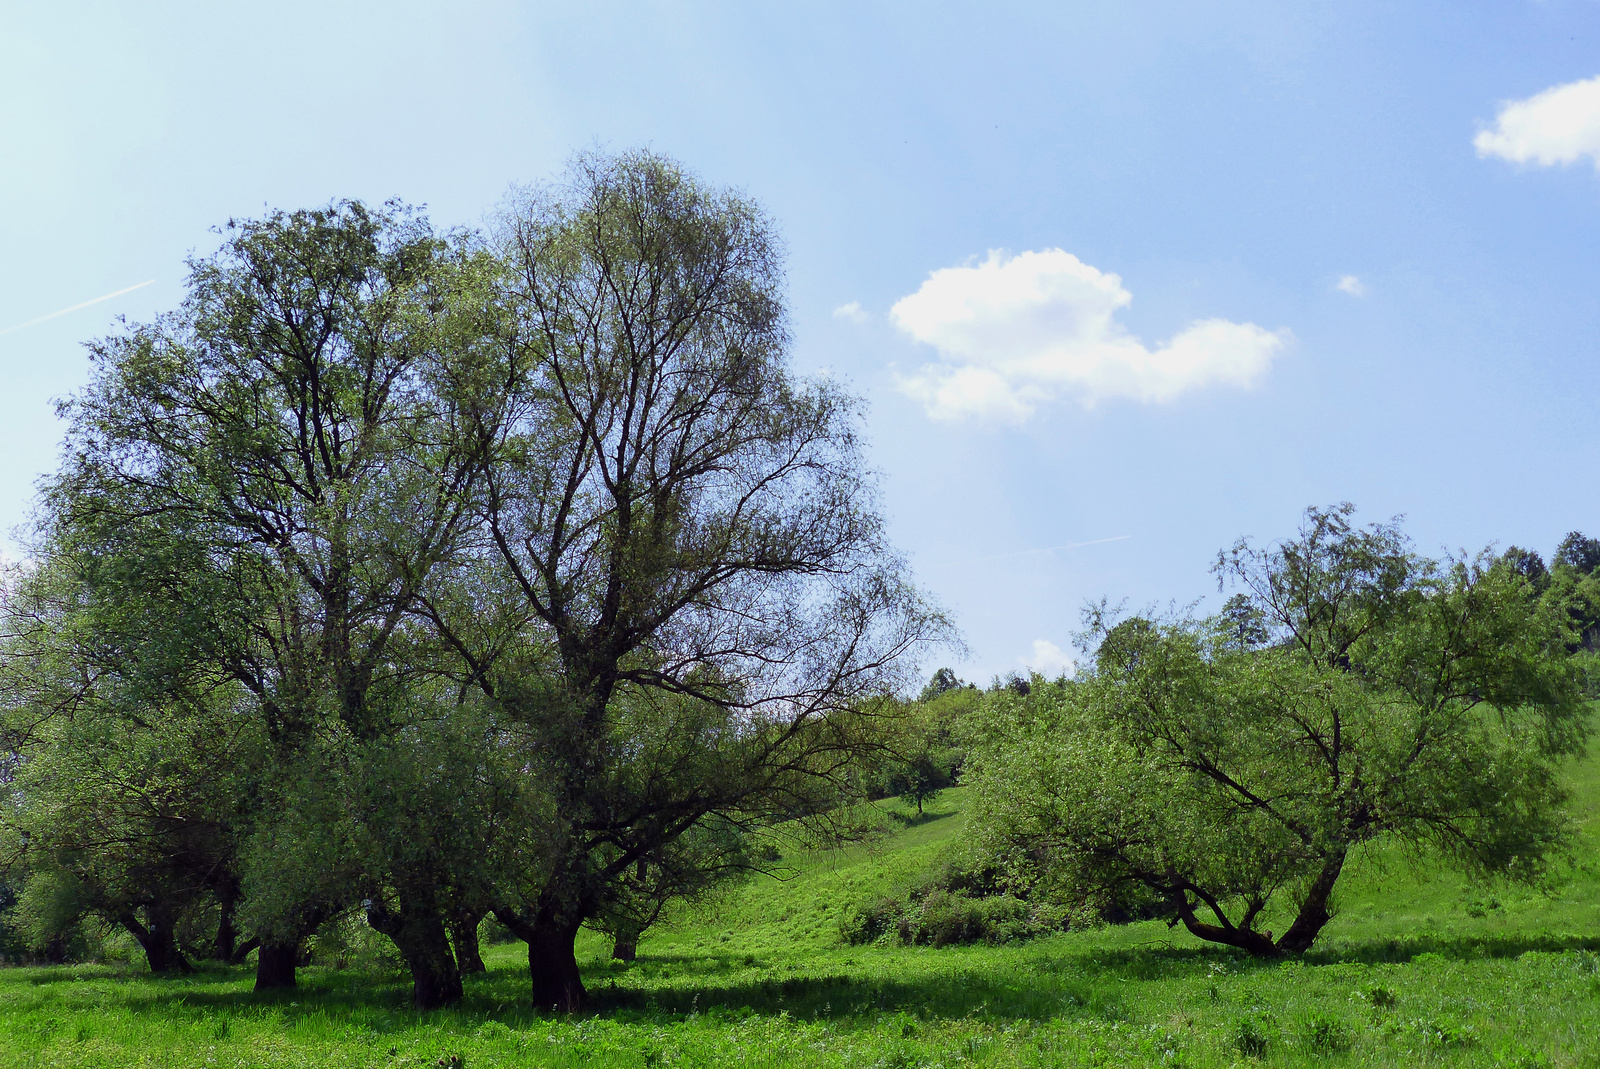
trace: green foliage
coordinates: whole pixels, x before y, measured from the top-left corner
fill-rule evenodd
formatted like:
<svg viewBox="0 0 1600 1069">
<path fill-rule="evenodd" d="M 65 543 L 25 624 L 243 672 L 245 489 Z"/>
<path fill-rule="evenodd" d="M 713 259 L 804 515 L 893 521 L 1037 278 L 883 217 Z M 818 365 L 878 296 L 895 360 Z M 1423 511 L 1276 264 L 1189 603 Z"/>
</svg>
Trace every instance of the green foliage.
<svg viewBox="0 0 1600 1069">
<path fill-rule="evenodd" d="M 1093 674 L 1078 682 L 1035 686 L 1028 696 L 998 694 L 984 706 L 973 765 L 981 832 L 999 856 L 1031 859 L 1066 895 L 1113 905 L 1139 887 L 1162 897 L 1190 932 L 1260 954 L 1306 951 L 1332 915 L 1334 887 L 1353 847 L 1383 838 L 1436 849 L 1470 870 L 1536 880 L 1569 836 L 1558 761 L 1582 745 L 1589 725 L 1558 612 L 1515 571 L 1488 557 L 1439 564 L 1416 557 L 1393 526 L 1352 527 L 1346 507 L 1309 514 L 1298 538 L 1260 551 L 1243 542 L 1220 558 L 1218 572 L 1242 585 L 1268 631 L 1268 642 L 1241 642 L 1237 611 L 1221 620 L 1090 619 L 1098 647 Z M 1280 893 L 1298 902 L 1293 924 L 1276 939 L 1257 922 Z"/>
<path fill-rule="evenodd" d="M 91 383 L 62 407 L 71 427 L 61 470 L 45 487 L 31 573 L 8 579 L 0 669 L 0 729 L 19 768 L 6 820 L 14 878 L 72 890 L 69 908 L 32 912 L 62 933 L 84 915 L 112 918 L 145 945 L 152 970 L 190 967 L 182 951 L 234 958 L 239 924 L 258 943 L 263 984 L 288 984 L 305 940 L 359 909 L 406 960 L 419 1007 L 455 1001 L 474 925 L 489 909 L 538 950 L 528 958 L 537 1002 L 576 1007 L 584 996 L 570 944 L 586 920 L 636 932 L 664 906 L 752 867 L 751 833 L 796 819 L 820 832 L 858 781 L 856 756 L 883 748 L 878 706 L 905 686 L 908 655 L 947 629 L 888 550 L 862 463 L 856 401 L 829 384 L 797 381 L 789 370 L 780 247 L 770 220 L 746 197 L 704 185 L 665 157 L 580 155 L 566 185 L 516 197 L 493 234 L 438 233 L 410 208 L 347 203 L 229 223 L 217 253 L 191 262 L 187 296 L 177 310 L 94 343 Z"/>
<path fill-rule="evenodd" d="M 920 694 L 918 700 L 925 703 L 937 698 L 953 690 L 972 686 L 959 679 L 952 670 L 947 667 L 938 668 Z"/>
<path fill-rule="evenodd" d="M 855 945 L 875 942 L 887 938 L 904 945 L 942 946 L 979 943 L 996 945 L 1060 931 L 1068 924 L 1069 910 L 1044 902 L 1028 902 L 1008 894 L 979 897 L 932 888 L 904 897 L 886 897 L 859 907 L 845 921 L 840 931 L 846 943 Z"/>
<path fill-rule="evenodd" d="M 496 250 L 509 271 L 496 299 L 519 329 L 506 339 L 509 420 L 468 423 L 470 451 L 481 458 L 481 523 L 488 608 L 472 599 L 430 618 L 462 659 L 460 671 L 518 730 L 540 739 L 532 765 L 553 800 L 545 826 L 558 851 L 548 864 L 502 889 L 495 915 L 547 952 L 534 956 L 534 998 L 542 1005 L 578 1006 L 585 996 L 570 948 L 581 923 L 595 917 L 622 929 L 643 918 L 653 873 L 683 872 L 681 838 L 702 822 L 754 827 L 795 819 L 821 826 L 858 779 L 853 758 L 880 745 L 871 707 L 904 688 L 908 654 L 945 628 L 887 551 L 861 456 L 855 402 L 827 383 L 797 381 L 789 372 L 778 237 L 760 207 L 738 193 L 710 187 L 659 154 L 579 155 L 563 185 L 529 191 L 506 209 Z M 543 656 L 512 657 L 520 632 L 538 635 Z M 513 637 L 482 624 L 485 617 L 510 623 Z"/>
<path fill-rule="evenodd" d="M 1566 535 L 1558 545 L 1554 558 L 1555 565 L 1567 568 L 1582 574 L 1590 574 L 1600 567 L 1600 539 L 1586 537 L 1580 532 L 1573 531 Z"/>
<path fill-rule="evenodd" d="M 1569 650 L 1593 655 L 1600 650 L 1600 571 L 1585 571 L 1559 559 L 1552 569 L 1542 592 L 1542 599 L 1555 610 L 1562 613 L 1570 629 L 1566 645 Z"/>
<path fill-rule="evenodd" d="M 898 706 L 886 726 L 886 751 L 871 767 L 865 793 L 871 798 L 897 797 L 914 806 L 920 815 L 926 803 L 938 797 L 940 792 L 959 783 L 966 756 L 965 734 L 975 705 L 984 699 L 977 688 L 958 679 L 948 668 L 937 671 L 917 702 Z"/>
<path fill-rule="evenodd" d="M 953 770 L 948 759 L 942 761 L 932 751 L 920 750 L 891 769 L 886 781 L 888 792 L 914 805 L 919 815 L 923 812 L 924 803 L 937 797 L 940 791 L 954 784 Z"/>
<path fill-rule="evenodd" d="M 653 1057 L 662 1065 L 838 1066 L 903 1065 L 1181 1065 L 1202 1069 L 1254 1064 L 1236 1045 L 1244 1021 L 1268 1042 L 1263 1064 L 1296 1067 L 1336 1065 L 1583 1066 L 1600 1019 L 1593 932 L 1600 918 L 1592 860 L 1600 843 L 1586 831 L 1572 882 L 1514 899 L 1493 916 L 1470 920 L 1451 907 L 1461 890 L 1432 859 L 1364 855 L 1352 864 L 1346 907 L 1321 946 L 1294 962 L 1259 962 L 1152 922 L 1079 930 L 1004 945 L 840 945 L 836 926 L 818 940 L 809 929 L 773 928 L 771 918 L 837 902 L 848 887 L 903 879 L 964 838 L 965 787 L 931 805 L 929 815 L 874 846 L 791 855 L 790 877 L 744 884 L 735 895 L 670 916 L 646 938 L 634 963 L 611 962 L 609 941 L 585 935 L 578 952 L 594 996 L 590 1013 L 543 1015 L 525 1008 L 525 954 L 521 945 L 491 944 L 488 974 L 467 978 L 466 997 L 453 1009 L 421 1013 L 410 1008 L 403 974 L 392 961 L 313 961 L 293 994 L 256 996 L 238 969 L 204 968 L 191 977 L 156 981 L 123 968 L 84 966 L 0 970 L 0 1058 L 19 1064 L 62 1065 L 436 1066 L 457 1057 L 468 1066 L 521 1065 L 636 1067 Z M 1584 818 L 1596 813 L 1593 761 L 1578 766 Z"/>
</svg>

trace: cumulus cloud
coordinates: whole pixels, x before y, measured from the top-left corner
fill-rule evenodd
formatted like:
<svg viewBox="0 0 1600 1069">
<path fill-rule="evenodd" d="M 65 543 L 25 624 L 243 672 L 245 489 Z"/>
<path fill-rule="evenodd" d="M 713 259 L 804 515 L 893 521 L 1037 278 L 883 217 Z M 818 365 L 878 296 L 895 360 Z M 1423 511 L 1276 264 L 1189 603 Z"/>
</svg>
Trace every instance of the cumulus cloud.
<svg viewBox="0 0 1600 1069">
<path fill-rule="evenodd" d="M 1600 167 L 1600 76 L 1550 88 L 1527 99 L 1505 103 L 1497 116 L 1493 127 L 1478 134 L 1473 142 L 1480 157 L 1493 156 L 1520 163 L 1533 162 L 1541 165 L 1570 164 L 1587 155 Z"/>
<path fill-rule="evenodd" d="M 869 318 L 869 314 L 858 301 L 851 301 L 835 308 L 832 313 L 833 317 L 858 324 L 866 322 Z"/>
<path fill-rule="evenodd" d="M 1351 296 L 1359 297 L 1365 294 L 1367 286 L 1355 275 L 1345 275 L 1340 278 L 1336 285 L 1336 289 Z"/>
<path fill-rule="evenodd" d="M 1287 334 L 1221 319 L 1202 319 L 1152 350 L 1114 319 L 1133 299 L 1117 274 L 1101 271 L 1058 248 L 1010 256 L 996 249 L 982 263 L 933 271 L 916 292 L 897 301 L 889 315 L 899 330 L 937 350 L 940 360 L 899 379 L 900 389 L 921 402 L 933 419 L 987 418 L 1022 423 L 1043 403 L 1071 395 L 1086 406 L 1114 398 L 1164 403 L 1189 390 L 1216 383 L 1244 387 L 1257 381 L 1286 342 Z"/>
<path fill-rule="evenodd" d="M 1030 656 L 1018 659 L 1022 665 L 1047 677 L 1055 678 L 1063 674 L 1071 674 L 1075 666 L 1073 658 L 1047 639 L 1037 639 L 1033 642 Z"/>
</svg>

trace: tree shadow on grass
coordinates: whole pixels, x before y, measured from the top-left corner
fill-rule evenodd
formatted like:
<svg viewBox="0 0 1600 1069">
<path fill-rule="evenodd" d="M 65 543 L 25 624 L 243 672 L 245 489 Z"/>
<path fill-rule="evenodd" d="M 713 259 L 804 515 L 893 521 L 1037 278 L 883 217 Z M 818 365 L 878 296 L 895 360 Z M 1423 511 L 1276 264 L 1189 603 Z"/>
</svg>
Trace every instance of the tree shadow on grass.
<svg viewBox="0 0 1600 1069">
<path fill-rule="evenodd" d="M 896 809 L 887 810 L 888 818 L 905 829 L 917 828 L 956 816 L 959 811 L 931 812 L 917 813 L 913 811 L 908 812 Z"/>
<path fill-rule="evenodd" d="M 726 1012 L 735 1014 L 833 1018 L 900 1012 L 944 1018 L 977 1017 L 1018 1020 L 1083 1017 L 1122 1020 L 1128 1017 L 1126 998 L 1137 1002 L 1137 990 L 1125 983 L 1190 978 L 1209 980 L 1221 967 L 1234 976 L 1278 968 L 1287 959 L 1258 959 L 1223 946 L 1183 947 L 1162 940 L 1141 946 L 1077 950 L 1023 961 L 987 962 L 972 957 L 952 958 L 949 968 L 929 973 L 926 958 L 908 961 L 905 978 L 894 977 L 892 958 L 875 963 L 877 975 L 847 974 L 786 976 L 768 969 L 755 978 L 729 976 L 730 984 L 715 983 L 716 973 L 666 974 L 660 986 L 644 987 L 620 983 L 616 974 L 594 977 L 592 1012 L 604 1014 Z M 1355 964 L 1404 963 L 1425 954 L 1461 961 L 1515 958 L 1529 952 L 1600 951 L 1600 937 L 1542 933 L 1498 937 L 1422 935 L 1367 941 L 1340 941 L 1300 958 L 1309 968 Z M 740 966 L 724 962 L 717 973 L 734 973 Z"/>
<path fill-rule="evenodd" d="M 1459 961 L 1513 958 L 1529 952 L 1600 951 L 1600 937 L 1547 933 L 1490 936 L 1419 933 L 1378 940 L 1339 939 L 1314 948 L 1301 959 L 1311 965 L 1406 963 L 1424 953 Z"/>
<path fill-rule="evenodd" d="M 37 987 L 65 983 L 102 981 L 107 982 L 146 981 L 159 984 L 179 985 L 230 980 L 246 974 L 237 968 L 209 962 L 195 964 L 193 973 L 152 974 L 142 965 L 74 964 L 46 966 L 23 966 L 32 973 L 24 978 L 29 985 Z"/>
<path fill-rule="evenodd" d="M 1276 968 L 1281 961 L 1253 959 L 1225 946 L 1181 947 L 1162 941 L 1137 946 L 1042 952 L 1030 960 L 989 960 L 969 955 L 940 960 L 935 950 L 898 963 L 892 955 L 873 958 L 855 971 L 793 971 L 746 960 L 746 956 L 648 955 L 629 968 L 600 962 L 584 971 L 592 999 L 584 1016 L 610 1017 L 619 1021 L 654 1020 L 697 1014 L 726 1018 L 787 1015 L 793 1018 L 839 1020 L 902 1013 L 926 1018 L 1036 1021 L 1050 1018 L 1128 1020 L 1140 996 L 1127 982 L 1212 977 L 1221 965 L 1232 975 Z M 141 991 L 129 991 L 124 1003 L 133 1012 L 190 1013 L 200 1016 L 273 1014 L 287 1026 L 310 1016 L 337 1021 L 380 1035 L 413 1027 L 421 1019 L 463 1033 L 493 1019 L 515 1028 L 547 1016 L 528 1007 L 525 969 L 502 967 L 469 981 L 468 997 L 454 1009 L 423 1015 L 411 1009 L 409 983 L 403 975 L 352 971 L 314 975 L 299 989 L 259 995 L 236 984 L 227 987 L 145 980 Z M 1307 966 L 1404 963 L 1426 953 L 1460 961 L 1513 958 L 1528 952 L 1600 951 L 1600 938 L 1544 933 L 1496 937 L 1420 935 L 1365 941 L 1343 940 L 1312 951 L 1302 959 Z M 828 962 L 821 969 L 841 970 L 841 962 Z"/>
</svg>

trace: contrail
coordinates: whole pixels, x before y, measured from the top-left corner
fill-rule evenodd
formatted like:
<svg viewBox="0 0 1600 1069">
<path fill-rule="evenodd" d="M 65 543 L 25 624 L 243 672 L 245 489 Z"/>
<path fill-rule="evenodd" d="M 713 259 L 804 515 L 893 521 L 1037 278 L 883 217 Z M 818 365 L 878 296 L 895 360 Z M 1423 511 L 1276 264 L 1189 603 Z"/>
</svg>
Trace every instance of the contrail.
<svg viewBox="0 0 1600 1069">
<path fill-rule="evenodd" d="M 1131 535 L 1124 535 L 1100 539 L 1020 551 L 970 560 L 966 563 L 981 563 L 1083 547 L 1119 541 L 1129 539 Z"/>
<path fill-rule="evenodd" d="M 152 279 L 51 313 L 15 326 L 0 331 L 1 336 L 56 318 L 137 290 L 154 283 Z"/>
</svg>

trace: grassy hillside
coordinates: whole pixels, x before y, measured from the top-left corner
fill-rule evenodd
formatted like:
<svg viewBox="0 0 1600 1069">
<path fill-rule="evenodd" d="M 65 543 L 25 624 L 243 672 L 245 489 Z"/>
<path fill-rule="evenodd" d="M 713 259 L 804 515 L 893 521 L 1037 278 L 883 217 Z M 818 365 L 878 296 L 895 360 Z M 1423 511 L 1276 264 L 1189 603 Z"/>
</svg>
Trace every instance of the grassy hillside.
<svg viewBox="0 0 1600 1069">
<path fill-rule="evenodd" d="M 1583 824 L 1578 862 L 1549 889 L 1479 888 L 1425 860 L 1377 851 L 1358 858 L 1341 889 L 1342 911 L 1305 961 L 1261 964 L 1154 922 L 1072 933 L 1001 947 L 920 948 L 842 945 L 838 925 L 852 902 L 895 889 L 963 840 L 963 792 L 953 791 L 871 847 L 785 857 L 786 879 L 752 881 L 646 935 L 633 965 L 613 963 L 600 936 L 585 936 L 586 980 L 596 997 L 591 1015 L 553 1019 L 524 1010 L 525 964 L 519 943 L 487 947 L 490 974 L 469 980 L 468 1000 L 454 1010 L 421 1016 L 407 1008 L 407 983 L 402 973 L 310 968 L 298 993 L 257 999 L 245 970 L 218 970 L 179 980 L 151 980 L 134 970 L 86 966 L 0 971 L 0 1060 L 17 1066 L 855 1066 L 1262 1065 L 1600 1066 L 1600 762 L 1574 768 Z"/>
</svg>

